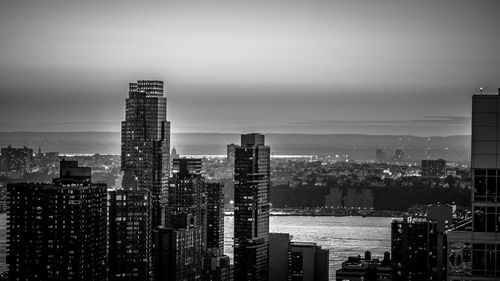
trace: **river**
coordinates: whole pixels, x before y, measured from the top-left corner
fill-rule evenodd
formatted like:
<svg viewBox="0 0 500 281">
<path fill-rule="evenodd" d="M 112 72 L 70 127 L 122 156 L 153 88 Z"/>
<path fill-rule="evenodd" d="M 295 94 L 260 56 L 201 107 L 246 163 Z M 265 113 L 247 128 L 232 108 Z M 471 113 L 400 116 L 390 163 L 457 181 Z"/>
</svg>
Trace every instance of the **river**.
<svg viewBox="0 0 500 281">
<path fill-rule="evenodd" d="M 290 233 L 293 237 L 292 241 L 301 242 L 315 242 L 324 249 L 328 249 L 330 256 L 330 280 L 334 280 L 335 275 L 335 271 L 341 267 L 341 263 L 346 260 L 348 256 L 363 255 L 366 250 L 370 250 L 374 258 L 382 258 L 385 251 L 390 251 L 391 241 L 391 224 L 392 218 L 374 217 L 340 217 L 320 216 L 316 217 L 306 216 L 270 216 L 270 232 L 285 233 Z M 230 216 L 225 216 L 225 253 L 232 258 L 233 254 L 232 244 L 234 217 Z"/>
<path fill-rule="evenodd" d="M 330 279 L 334 280 L 335 271 L 340 268 L 342 261 L 346 260 L 348 256 L 357 255 L 363 255 L 366 250 L 370 250 L 375 258 L 382 258 L 384 251 L 390 251 L 391 237 L 390 228 L 391 218 L 367 217 L 321 217 L 299 216 L 272 216 L 270 219 L 270 232 L 289 233 L 294 237 L 292 241 L 303 242 L 316 242 L 319 246 L 330 251 Z M 230 216 L 225 216 L 225 253 L 232 258 L 233 254 L 233 229 L 234 217 Z M 0 214 L 0 272 L 7 270 L 5 260 L 6 241 L 5 240 L 6 214 Z"/>
</svg>

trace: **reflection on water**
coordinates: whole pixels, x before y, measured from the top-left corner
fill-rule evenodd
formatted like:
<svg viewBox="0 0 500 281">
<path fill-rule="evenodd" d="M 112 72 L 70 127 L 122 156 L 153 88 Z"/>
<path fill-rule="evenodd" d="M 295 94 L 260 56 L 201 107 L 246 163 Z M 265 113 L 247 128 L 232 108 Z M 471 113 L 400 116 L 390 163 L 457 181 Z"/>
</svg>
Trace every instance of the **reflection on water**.
<svg viewBox="0 0 500 281">
<path fill-rule="evenodd" d="M 293 237 L 293 241 L 310 242 L 316 242 L 319 246 L 330 251 L 330 280 L 334 277 L 335 271 L 341 267 L 341 262 L 346 260 L 348 256 L 358 255 L 363 255 L 366 250 L 370 250 L 375 258 L 382 258 L 384 251 L 390 251 L 391 237 L 391 233 L 390 224 L 393 218 L 359 217 L 317 217 L 295 216 L 274 216 L 270 218 L 270 232 L 290 233 Z M 233 254 L 233 230 L 234 217 L 227 216 L 225 219 L 225 253 L 232 258 Z"/>
<path fill-rule="evenodd" d="M 370 250 L 375 258 L 383 256 L 383 252 L 390 251 L 390 228 L 391 218 L 359 217 L 316 217 L 294 216 L 274 216 L 270 218 L 270 232 L 290 233 L 293 237 L 293 241 L 314 242 L 326 249 L 330 250 L 330 276 L 333 278 L 335 271 L 340 268 L 342 261 L 346 260 L 348 256 L 357 255 L 363 255 L 364 251 Z M 0 272 L 7 270 L 5 259 L 6 243 L 5 239 L 6 215 L 0 213 Z M 233 254 L 232 244 L 234 218 L 229 216 L 225 218 L 225 253 L 232 258 Z"/>
</svg>

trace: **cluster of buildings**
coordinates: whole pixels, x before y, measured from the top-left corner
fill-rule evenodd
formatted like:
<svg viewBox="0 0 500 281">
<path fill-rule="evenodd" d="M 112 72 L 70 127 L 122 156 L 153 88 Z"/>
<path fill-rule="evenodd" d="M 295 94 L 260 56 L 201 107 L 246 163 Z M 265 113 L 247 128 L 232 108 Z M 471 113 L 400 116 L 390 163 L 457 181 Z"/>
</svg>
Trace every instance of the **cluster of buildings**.
<svg viewBox="0 0 500 281">
<path fill-rule="evenodd" d="M 356 281 L 360 280 L 371 281 L 384 280 L 388 281 L 425 280 L 454 280 L 447 278 L 447 258 L 446 231 L 450 230 L 458 222 L 454 215 L 456 206 L 448 205 L 432 205 L 427 208 L 427 215 L 423 217 L 405 217 L 401 219 L 395 219 L 391 224 L 391 252 L 386 252 L 382 260 L 372 258 L 369 251 L 365 252 L 365 257 L 349 257 L 347 261 L 342 263 L 342 268 L 336 271 L 336 281 Z"/>
<path fill-rule="evenodd" d="M 499 187 L 500 153 L 497 148 L 500 138 L 500 90 L 498 95 L 474 95 L 472 99 L 472 208 L 472 216 L 459 219 L 453 217 L 453 206 L 429 206 L 426 218 L 406 218 L 392 221 L 391 230 L 391 274 L 384 277 L 380 275 L 378 269 L 384 266 L 377 262 L 373 267 L 370 258 L 361 259 L 354 257 L 342 264 L 342 269 L 337 271 L 337 280 L 410 280 L 491 281 L 500 279 L 500 192 Z M 439 160 L 427 164 L 430 173 L 442 169 L 443 161 Z"/>
<path fill-rule="evenodd" d="M 388 156 L 386 152 L 382 149 L 377 149 L 376 152 L 376 161 L 379 162 L 404 162 L 405 158 L 405 155 L 403 150 L 398 148 L 399 149 L 395 149 L 394 155 L 391 157 Z"/>
<path fill-rule="evenodd" d="M 265 143 L 264 134 L 241 135 L 241 145 L 234 145 L 234 264 L 224 252 L 223 185 L 217 182 L 210 182 L 201 175 L 201 159 L 170 159 L 170 123 L 166 118 L 166 98 L 163 92 L 163 81 L 138 81 L 129 85 L 129 96 L 126 101 L 126 112 L 122 127 L 121 180 L 113 190 L 105 184 L 92 182 L 91 167 L 80 167 L 77 161 L 61 160 L 59 177 L 50 184 L 32 183 L 8 184 L 8 225 L 7 278 L 12 281 L 41 280 L 124 280 L 128 281 L 195 280 L 270 280 L 270 265 L 277 261 L 288 265 L 282 269 L 282 280 L 328 280 L 328 252 L 312 243 L 292 242 L 286 238 L 286 246 L 277 255 L 270 240 L 269 225 L 270 149 Z"/>
</svg>

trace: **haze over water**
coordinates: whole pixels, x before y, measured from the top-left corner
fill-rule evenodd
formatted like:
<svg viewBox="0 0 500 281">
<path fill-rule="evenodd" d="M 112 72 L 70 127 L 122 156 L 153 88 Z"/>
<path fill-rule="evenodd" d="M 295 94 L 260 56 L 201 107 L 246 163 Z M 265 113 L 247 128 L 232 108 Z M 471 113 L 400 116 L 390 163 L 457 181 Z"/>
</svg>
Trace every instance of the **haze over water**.
<svg viewBox="0 0 500 281">
<path fill-rule="evenodd" d="M 373 258 L 382 258 L 385 251 L 390 251 L 391 243 L 391 224 L 392 218 L 366 217 L 336 217 L 330 216 L 326 217 L 293 216 L 270 216 L 270 232 L 281 233 L 289 233 L 295 242 L 315 242 L 324 249 L 330 250 L 330 280 L 334 280 L 335 271 L 341 267 L 341 263 L 346 260 L 348 256 L 364 255 L 365 250 L 371 250 Z M 234 217 L 230 216 L 226 216 L 224 221 L 225 247 L 225 253 L 233 259 L 233 243 Z"/>
</svg>

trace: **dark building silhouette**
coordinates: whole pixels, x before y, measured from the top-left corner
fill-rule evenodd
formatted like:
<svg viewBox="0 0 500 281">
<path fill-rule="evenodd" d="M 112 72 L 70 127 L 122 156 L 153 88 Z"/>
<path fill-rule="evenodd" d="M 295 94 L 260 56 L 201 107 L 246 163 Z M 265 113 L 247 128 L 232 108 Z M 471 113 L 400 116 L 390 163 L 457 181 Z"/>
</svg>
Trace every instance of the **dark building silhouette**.
<svg viewBox="0 0 500 281">
<path fill-rule="evenodd" d="M 356 257 L 348 257 L 348 261 L 342 262 L 342 268 L 336 271 L 336 281 L 356 281 L 360 280 L 367 281 L 392 281 L 392 272 L 391 261 L 389 252 L 384 252 L 384 258 L 381 262 L 379 259 L 372 259 L 370 251 L 366 251 L 363 259 L 359 255 Z"/>
<path fill-rule="evenodd" d="M 419 218 L 406 218 L 399 220 L 394 220 L 391 225 L 391 250 L 393 270 L 393 281 L 404 280 L 419 280 L 423 281 L 432 280 L 436 280 L 437 272 L 437 222 Z"/>
<path fill-rule="evenodd" d="M 120 280 L 152 280 L 153 275 L 152 258 L 152 225 L 151 221 L 152 205 L 152 198 L 151 193 L 148 189 L 136 190 L 113 190 L 108 192 L 109 216 L 109 281 Z"/>
<path fill-rule="evenodd" d="M 175 159 L 173 174 L 169 180 L 167 196 L 167 204 L 165 208 L 165 226 L 168 228 L 174 228 L 174 220 L 176 216 L 182 214 L 191 215 L 193 222 L 192 224 L 201 227 L 204 235 L 206 235 L 206 226 L 207 222 L 205 181 L 198 169 L 202 159 L 185 158 L 180 159 Z M 206 239 L 203 239 L 203 246 L 204 248 Z"/>
<path fill-rule="evenodd" d="M 446 175 L 446 160 L 440 159 L 436 160 L 422 160 L 421 163 L 421 175 L 424 177 L 441 177 Z"/>
<path fill-rule="evenodd" d="M 200 280 L 202 276 L 203 257 L 206 251 L 207 219 L 207 212 L 205 182 L 198 170 L 201 159 L 174 159 L 175 168 L 169 181 L 167 193 L 167 204 L 165 210 L 165 226 L 154 232 L 154 254 L 155 280 Z"/>
<path fill-rule="evenodd" d="M 278 281 L 288 281 L 289 277 L 290 247 L 290 242 L 292 238 L 290 234 L 286 233 L 269 233 L 269 280 Z"/>
<path fill-rule="evenodd" d="M 209 281 L 214 281 L 219 280 L 223 281 L 228 280 L 232 280 L 233 270 L 228 256 L 224 255 L 224 215 L 223 211 L 224 203 L 224 195 L 223 191 L 224 187 L 222 183 L 206 183 L 207 207 L 207 249 L 204 258 L 203 266 L 204 280 Z"/>
<path fill-rule="evenodd" d="M 269 233 L 269 251 L 270 271 L 269 280 L 278 281 L 286 281 L 290 280 L 299 281 L 329 281 L 329 251 L 322 249 L 314 243 L 302 242 L 292 242 L 292 237 L 287 233 Z"/>
<path fill-rule="evenodd" d="M 163 280 L 174 281 L 178 280 L 187 281 L 201 280 L 202 273 L 201 269 L 203 252 L 201 245 L 202 235 L 201 227 L 193 225 L 190 217 L 183 215 L 176 215 L 177 218 L 173 228 L 160 228 L 154 231 L 154 249 L 155 281 L 161 281 Z"/>
<path fill-rule="evenodd" d="M 224 243 L 224 214 L 223 210 L 224 206 L 224 196 L 223 192 L 224 186 L 220 183 L 206 183 L 207 205 L 207 249 L 217 249 L 223 255 Z"/>
<path fill-rule="evenodd" d="M 125 120 L 122 124 L 121 168 L 124 173 L 122 182 L 123 188 L 128 190 L 147 189 L 151 191 L 153 204 L 152 219 L 152 227 L 158 227 L 161 223 L 161 195 L 168 181 L 170 160 L 169 156 L 170 146 L 170 122 L 166 120 L 167 106 L 167 100 L 164 94 L 164 81 L 143 80 L 129 84 L 129 96 L 126 100 Z"/>
<path fill-rule="evenodd" d="M 7 261 L 9 269 L 8 274 L 9 280 L 21 280 L 25 281 L 34 280 L 93 280 L 97 281 L 106 279 L 106 184 L 91 184 L 91 169 L 84 167 L 79 167 L 76 161 L 64 161 L 60 163 L 60 178 L 54 179 L 52 184 L 27 183 L 9 184 L 7 188 L 9 195 L 8 225 L 7 229 L 8 237 Z"/>
<path fill-rule="evenodd" d="M 290 258 L 289 275 L 291 281 L 329 281 L 329 251 L 323 249 L 315 243 L 309 242 L 290 242 Z"/>
<path fill-rule="evenodd" d="M 268 258 L 269 214 L 270 162 L 270 148 L 264 144 L 264 135 L 258 134 L 241 135 L 241 146 L 235 146 L 234 191 L 234 263 L 235 271 L 234 276 L 235 280 L 249 281 L 252 280 L 268 280 L 269 272 L 269 262 Z"/>
</svg>

